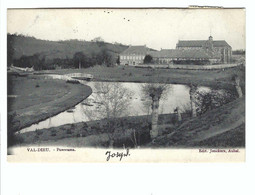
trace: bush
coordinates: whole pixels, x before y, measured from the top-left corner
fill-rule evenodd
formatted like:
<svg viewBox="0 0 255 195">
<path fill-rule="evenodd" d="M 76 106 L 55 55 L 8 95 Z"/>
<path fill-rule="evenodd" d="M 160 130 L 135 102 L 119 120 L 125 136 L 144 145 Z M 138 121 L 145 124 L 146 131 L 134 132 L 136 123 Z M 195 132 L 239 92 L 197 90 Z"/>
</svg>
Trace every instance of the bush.
<svg viewBox="0 0 255 195">
<path fill-rule="evenodd" d="M 16 117 L 17 115 L 15 111 L 12 115 L 8 114 L 8 122 L 7 127 L 8 125 L 7 129 L 8 127 L 7 143 L 8 147 L 12 146 L 16 144 L 20 144 L 24 142 L 23 138 L 18 135 L 14 134 L 19 130 L 20 122 L 21 121 L 16 120 Z"/>
<path fill-rule="evenodd" d="M 236 94 L 231 93 L 225 90 L 211 90 L 208 92 L 197 92 L 196 95 L 196 99 L 197 113 L 200 115 L 204 113 L 209 110 L 215 109 L 236 99 Z"/>
<path fill-rule="evenodd" d="M 34 131 L 36 132 L 36 136 L 37 134 L 38 136 L 43 134 L 43 131 L 39 130 Z"/>
<path fill-rule="evenodd" d="M 72 133 L 71 129 L 67 129 L 66 133 L 68 134 L 72 134 Z"/>
<path fill-rule="evenodd" d="M 51 132 L 51 136 L 54 136 L 52 137 L 56 136 L 56 130 L 52 130 Z"/>
</svg>

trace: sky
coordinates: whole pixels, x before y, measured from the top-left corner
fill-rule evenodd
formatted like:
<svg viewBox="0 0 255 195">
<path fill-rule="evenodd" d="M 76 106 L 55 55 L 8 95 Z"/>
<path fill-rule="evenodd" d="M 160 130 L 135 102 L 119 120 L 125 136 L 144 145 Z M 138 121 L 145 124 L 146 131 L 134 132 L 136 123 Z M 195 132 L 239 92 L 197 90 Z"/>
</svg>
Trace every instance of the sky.
<svg viewBox="0 0 255 195">
<path fill-rule="evenodd" d="M 16 33 L 34 37 L 40 39 L 57 41 L 55 40 L 61 40 L 76 39 L 89 41 L 97 37 L 101 37 L 107 42 L 116 42 L 128 45 L 145 45 L 154 49 L 174 49 L 178 40 L 206 40 L 211 34 L 214 40 L 225 40 L 231 45 L 233 50 L 240 49 L 245 49 L 245 9 L 9 9 L 7 13 L 7 31 L 12 34 Z"/>
</svg>

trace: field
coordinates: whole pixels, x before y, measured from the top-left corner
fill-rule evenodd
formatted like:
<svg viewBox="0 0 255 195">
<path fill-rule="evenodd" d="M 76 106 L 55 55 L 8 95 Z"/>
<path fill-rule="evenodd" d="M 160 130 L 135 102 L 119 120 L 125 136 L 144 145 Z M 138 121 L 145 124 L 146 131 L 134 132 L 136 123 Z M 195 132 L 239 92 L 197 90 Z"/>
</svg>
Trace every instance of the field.
<svg viewBox="0 0 255 195">
<path fill-rule="evenodd" d="M 102 66 L 96 66 L 91 68 L 83 69 L 68 69 L 48 71 L 43 72 L 50 73 L 65 74 L 79 72 L 92 74 L 94 76 L 94 80 L 99 81 L 111 81 L 134 82 L 147 82 L 149 83 L 154 82 L 161 83 L 184 84 L 195 84 L 203 86 L 207 86 L 215 88 L 233 88 L 233 83 L 232 79 L 233 75 L 237 74 L 241 79 L 241 86 L 244 87 L 244 67 L 239 67 L 222 70 L 197 70 L 165 69 L 137 68 L 128 66 L 107 67 Z"/>
<path fill-rule="evenodd" d="M 70 84 L 65 82 L 61 80 L 45 79 L 41 76 L 16 77 L 8 75 L 8 115 L 14 115 L 15 124 L 19 126 L 13 129 L 20 129 L 31 125 L 47 118 L 65 110 L 75 105 L 80 102 L 91 94 L 92 92 L 90 87 L 79 84 Z"/>
</svg>

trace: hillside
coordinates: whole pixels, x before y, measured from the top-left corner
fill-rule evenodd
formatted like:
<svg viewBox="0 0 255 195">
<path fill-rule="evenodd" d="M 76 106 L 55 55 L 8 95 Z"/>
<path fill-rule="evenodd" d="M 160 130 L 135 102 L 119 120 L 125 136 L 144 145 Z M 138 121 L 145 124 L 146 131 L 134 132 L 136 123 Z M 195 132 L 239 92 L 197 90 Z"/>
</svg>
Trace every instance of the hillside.
<svg viewBox="0 0 255 195">
<path fill-rule="evenodd" d="M 166 135 L 157 138 L 150 146 L 155 147 L 176 147 L 180 148 L 197 147 L 245 147 L 245 101 L 244 97 L 237 99 L 236 100 L 216 109 L 209 111 L 202 115 L 193 119 L 189 120 L 185 122 L 181 125 L 174 131 Z"/>
<path fill-rule="evenodd" d="M 82 52 L 89 57 L 99 53 L 103 50 L 107 50 L 109 53 L 115 57 L 124 50 L 128 48 L 128 46 L 118 44 L 114 44 L 103 42 L 99 42 L 81 41 L 77 40 L 57 41 L 40 40 L 33 37 L 27 37 L 19 35 L 12 35 L 8 34 L 8 47 L 13 49 L 13 59 L 19 59 L 22 55 L 31 56 L 37 53 L 46 56 L 46 59 L 65 59 L 67 58 L 71 59 L 76 52 Z"/>
</svg>

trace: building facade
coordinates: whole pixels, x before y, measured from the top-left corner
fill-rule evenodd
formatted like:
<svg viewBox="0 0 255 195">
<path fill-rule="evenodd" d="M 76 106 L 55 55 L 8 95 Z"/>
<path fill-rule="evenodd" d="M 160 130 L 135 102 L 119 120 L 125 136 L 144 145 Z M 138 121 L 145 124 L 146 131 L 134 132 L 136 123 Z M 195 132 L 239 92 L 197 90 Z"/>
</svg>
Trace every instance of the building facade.
<svg viewBox="0 0 255 195">
<path fill-rule="evenodd" d="M 185 50 L 179 49 L 165 49 L 158 51 L 154 52 L 150 52 L 150 54 L 153 58 L 153 63 L 158 64 L 182 64 L 180 63 L 189 64 L 195 64 L 199 65 L 204 64 L 211 64 L 220 62 L 220 56 L 218 55 L 213 55 L 210 53 L 202 49 L 189 49 Z"/>
<path fill-rule="evenodd" d="M 230 45 L 224 40 L 220 40 L 214 41 L 211 35 L 208 40 L 189 40 L 183 41 L 179 40 L 179 41 L 176 45 L 176 49 L 165 49 L 158 51 L 150 49 L 145 46 L 131 46 L 120 54 L 120 65 L 127 65 L 134 66 L 143 64 L 146 55 L 150 55 L 152 58 L 152 63 L 157 64 L 198 64 L 196 65 L 209 64 L 230 63 L 232 55 L 232 49 Z"/>
<path fill-rule="evenodd" d="M 149 53 L 150 49 L 145 46 L 130 46 L 129 48 L 124 51 L 120 54 L 120 65 L 136 65 L 143 64 L 144 59 L 147 54 Z"/>
<path fill-rule="evenodd" d="M 179 40 L 177 44 L 176 45 L 176 49 L 192 50 L 195 49 L 202 49 L 213 55 L 218 56 L 220 56 L 221 60 L 219 61 L 222 63 L 229 63 L 231 62 L 232 54 L 232 49 L 230 45 L 224 40 L 216 40 L 214 41 L 212 35 L 211 37 L 210 35 L 208 40 Z"/>
</svg>

